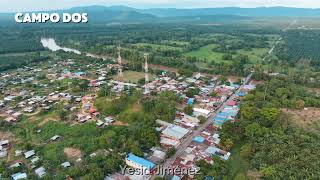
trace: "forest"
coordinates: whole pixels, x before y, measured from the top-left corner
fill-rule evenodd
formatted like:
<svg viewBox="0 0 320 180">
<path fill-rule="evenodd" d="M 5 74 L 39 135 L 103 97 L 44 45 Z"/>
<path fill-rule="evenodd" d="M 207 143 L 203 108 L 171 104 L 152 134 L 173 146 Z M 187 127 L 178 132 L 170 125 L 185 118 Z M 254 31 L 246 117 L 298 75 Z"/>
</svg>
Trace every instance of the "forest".
<svg viewBox="0 0 320 180">
<path fill-rule="evenodd" d="M 203 167 L 205 172 L 219 179 L 229 178 L 244 179 L 247 175 L 252 178 L 275 179 L 317 179 L 320 175 L 318 169 L 320 162 L 318 157 L 320 153 L 320 139 L 319 135 L 320 129 L 317 130 L 317 133 L 306 131 L 292 124 L 290 116 L 282 111 L 281 108 L 300 109 L 306 107 L 319 107 L 319 104 L 310 103 L 309 99 L 319 102 L 319 98 L 312 95 L 303 93 L 303 88 L 295 84 L 291 81 L 285 78 L 275 78 L 261 85 L 254 91 L 247 96 L 241 106 L 239 121 L 224 124 L 222 128 L 222 138 L 237 144 L 238 153 L 242 160 L 246 163 L 245 170 L 240 170 L 232 175 L 230 164 L 218 161 L 221 165 L 215 168 L 208 167 L 204 162 L 199 162 L 201 167 Z"/>
</svg>

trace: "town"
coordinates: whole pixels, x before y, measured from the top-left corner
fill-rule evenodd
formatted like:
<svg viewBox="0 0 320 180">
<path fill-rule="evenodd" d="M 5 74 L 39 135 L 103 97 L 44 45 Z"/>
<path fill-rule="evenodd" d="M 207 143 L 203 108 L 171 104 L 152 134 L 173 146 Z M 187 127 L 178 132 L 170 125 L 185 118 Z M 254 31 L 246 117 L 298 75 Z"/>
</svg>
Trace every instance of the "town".
<svg viewBox="0 0 320 180">
<path fill-rule="evenodd" d="M 224 7 L 228 0 L 219 2 L 203 2 L 153 1 L 141 3 L 121 1 L 122 5 L 113 6 L 99 0 L 83 1 L 75 6 L 77 1 L 60 0 L 56 2 L 44 0 L 31 6 L 23 1 L 11 0 L 0 4 L 0 179 L 89 180 L 229 180 L 319 179 L 320 129 L 320 52 L 319 9 L 291 8 L 299 2 L 292 2 L 289 7 L 270 7 L 270 4 L 289 5 L 281 2 L 259 2 L 263 7 L 255 7 L 253 2 L 231 2 L 232 8 Z M 50 16 L 56 21 L 55 14 L 66 15 L 79 23 L 50 22 Z M 32 21 L 32 13 L 37 20 L 49 19 L 46 23 L 19 23 L 15 21 L 15 16 Z M 305 2 L 303 6 L 317 4 Z"/>
<path fill-rule="evenodd" d="M 110 115 L 102 115 L 95 106 L 95 100 L 99 96 L 98 92 L 106 86 L 110 87 L 110 91 L 114 93 L 116 99 L 124 93 L 128 94 L 133 90 L 142 91 L 145 98 L 151 98 L 162 92 L 171 91 L 180 99 L 175 116 L 171 123 L 157 118 L 156 130 L 160 135 L 160 146 L 151 148 L 145 156 L 140 157 L 130 152 L 124 154 L 123 159 L 128 166 L 139 169 L 147 169 L 149 173 L 156 171 L 156 165 L 161 165 L 165 168 L 184 168 L 197 169 L 196 161 L 203 160 L 210 164 L 214 163 L 212 156 L 216 156 L 227 161 L 231 154 L 228 144 L 221 144 L 220 129 L 225 122 L 235 122 L 241 103 L 241 98 L 255 88 L 255 83 L 250 79 L 252 74 L 245 78 L 239 79 L 227 79 L 222 81 L 220 76 L 196 73 L 191 77 L 178 76 L 172 77 L 172 72 L 162 71 L 159 75 L 151 77 L 148 66 L 148 55 L 145 53 L 144 74 L 145 85 L 123 81 L 123 65 L 121 59 L 121 48 L 118 48 L 118 60 L 107 63 L 103 62 L 99 65 L 90 63 L 80 65 L 88 71 L 79 71 L 80 68 L 75 68 L 76 60 L 68 59 L 60 64 L 54 64 L 42 65 L 38 68 L 32 67 L 25 67 L 15 71 L 2 73 L 1 85 L 4 96 L 0 103 L 1 109 L 0 114 L 6 122 L 14 125 L 27 118 L 31 118 L 44 112 L 49 113 L 58 106 L 63 104 L 63 109 L 72 112 L 74 118 L 69 125 L 74 126 L 93 121 L 98 129 L 107 126 L 126 125 L 118 117 Z M 15 157 L 16 161 L 11 162 L 10 168 L 18 168 L 23 164 L 30 167 L 39 178 L 45 176 L 46 170 L 42 163 L 37 163 L 42 157 L 31 147 L 27 149 L 17 149 L 14 141 L 9 138 L 1 140 L 1 158 Z M 83 80 L 87 81 L 88 90 L 80 95 L 61 87 L 53 88 L 48 84 L 64 84 L 72 87 L 70 80 Z M 135 174 L 131 175 L 116 173 L 105 178 L 108 179 L 151 179 L 152 175 L 134 178 Z M 190 174 L 163 174 L 172 177 L 172 179 L 193 178 Z M 27 178 L 28 174 L 24 172 L 18 172 L 11 175 L 13 179 Z M 52 134 L 51 138 L 45 141 L 48 143 L 58 141 L 64 137 L 58 134 Z M 67 161 L 60 164 L 65 168 L 71 167 L 71 163 Z M 117 71 L 114 80 L 107 74 L 112 71 Z M 44 78 L 39 76 L 38 72 L 46 71 Z M 35 131 L 41 135 L 41 127 Z M 80 157 L 74 163 L 81 161 Z M 36 92 L 34 86 L 39 87 Z M 94 157 L 94 153 L 87 155 Z M 8 89 L 3 87 L 13 87 Z M 81 90 L 81 81 L 79 86 Z"/>
</svg>

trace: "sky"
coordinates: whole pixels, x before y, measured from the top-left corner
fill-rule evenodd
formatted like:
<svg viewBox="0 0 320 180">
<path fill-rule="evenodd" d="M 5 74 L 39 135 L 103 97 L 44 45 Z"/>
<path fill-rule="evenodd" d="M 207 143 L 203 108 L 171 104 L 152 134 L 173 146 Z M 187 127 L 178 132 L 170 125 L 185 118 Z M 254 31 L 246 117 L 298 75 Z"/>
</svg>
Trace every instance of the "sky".
<svg viewBox="0 0 320 180">
<path fill-rule="evenodd" d="M 114 5 L 123 5 L 138 8 L 166 8 L 170 7 L 175 8 L 198 8 L 221 7 L 259 7 L 266 6 L 264 7 L 279 6 L 295 7 L 310 8 L 320 8 L 320 0 L 0 0 L 0 12 L 15 12 L 24 11 L 47 10 L 65 9 L 67 8 L 80 6 L 97 5 L 111 6 Z"/>
</svg>

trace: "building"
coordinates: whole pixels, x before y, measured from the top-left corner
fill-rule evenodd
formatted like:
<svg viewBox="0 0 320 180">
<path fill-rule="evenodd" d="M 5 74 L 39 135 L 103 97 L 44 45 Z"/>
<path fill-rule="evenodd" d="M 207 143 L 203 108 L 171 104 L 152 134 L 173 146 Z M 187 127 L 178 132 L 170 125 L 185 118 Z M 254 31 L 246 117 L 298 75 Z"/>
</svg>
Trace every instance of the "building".
<svg viewBox="0 0 320 180">
<path fill-rule="evenodd" d="M 163 129 L 161 136 L 164 137 L 178 141 L 179 141 L 186 136 L 189 132 L 189 130 L 176 125 L 170 125 L 172 126 L 168 126 L 164 131 Z"/>
<path fill-rule="evenodd" d="M 44 167 L 40 167 L 36 169 L 35 172 L 39 178 L 43 178 L 41 177 L 45 176 L 46 172 L 45 173 L 45 168 Z"/>
<path fill-rule="evenodd" d="M 27 175 L 28 174 L 19 172 L 17 173 L 16 173 L 12 175 L 11 176 L 13 180 L 27 179 Z"/>
<path fill-rule="evenodd" d="M 193 112 L 194 110 L 193 114 L 198 117 L 199 116 L 209 117 L 211 113 L 211 111 L 205 109 L 197 108 L 193 108 Z"/>
<path fill-rule="evenodd" d="M 27 159 L 35 155 L 35 151 L 33 150 L 29 150 L 31 151 L 28 151 L 24 153 L 26 159 L 27 157 Z"/>
<path fill-rule="evenodd" d="M 136 169 L 145 170 L 149 172 L 153 172 L 151 171 L 155 170 L 156 166 L 154 163 L 143 158 L 137 156 L 131 153 L 130 152 L 126 158 L 126 163 L 127 165 Z"/>
</svg>

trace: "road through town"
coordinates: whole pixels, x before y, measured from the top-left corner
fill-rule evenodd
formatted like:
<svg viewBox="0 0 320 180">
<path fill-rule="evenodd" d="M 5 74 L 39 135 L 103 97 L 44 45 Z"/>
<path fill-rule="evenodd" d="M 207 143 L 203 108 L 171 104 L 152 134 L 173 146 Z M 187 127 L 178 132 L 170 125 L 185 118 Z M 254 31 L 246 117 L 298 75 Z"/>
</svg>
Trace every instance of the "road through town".
<svg viewBox="0 0 320 180">
<path fill-rule="evenodd" d="M 250 81 L 253 74 L 254 73 L 250 73 L 246 78 L 242 84 L 239 88 L 239 89 L 234 92 L 220 107 L 220 108 L 210 115 L 205 123 L 201 125 L 198 129 L 195 130 L 185 139 L 183 141 L 179 146 L 177 149 L 176 153 L 172 157 L 168 159 L 162 164 L 162 168 L 164 169 L 169 168 L 171 164 L 175 161 L 175 159 L 183 154 L 185 149 L 190 145 L 194 137 L 199 136 L 201 133 L 203 131 L 211 124 L 213 123 L 213 118 L 215 117 L 216 113 L 221 111 L 226 105 L 229 102 L 235 99 L 237 93 L 241 91 L 246 84 Z M 153 180 L 156 177 L 152 177 Z"/>
</svg>

